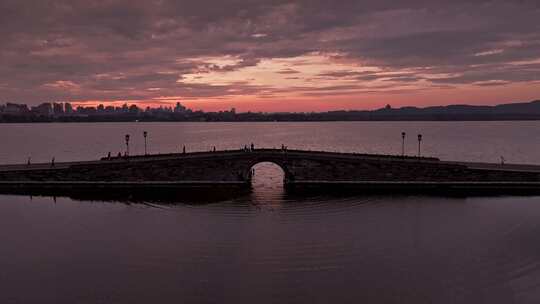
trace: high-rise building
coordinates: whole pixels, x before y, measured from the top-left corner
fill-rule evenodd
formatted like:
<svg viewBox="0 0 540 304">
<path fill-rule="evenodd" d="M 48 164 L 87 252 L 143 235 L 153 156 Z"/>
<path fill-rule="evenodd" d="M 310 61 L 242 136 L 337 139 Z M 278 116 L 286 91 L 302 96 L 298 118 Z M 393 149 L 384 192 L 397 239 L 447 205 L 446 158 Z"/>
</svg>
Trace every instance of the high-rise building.
<svg viewBox="0 0 540 304">
<path fill-rule="evenodd" d="M 52 103 L 43 103 L 39 105 L 32 107 L 31 110 L 34 113 L 40 116 L 51 116 L 54 114 L 52 105 L 50 104 Z"/>
<path fill-rule="evenodd" d="M 53 111 L 54 115 L 60 115 L 64 114 L 64 107 L 62 103 L 53 103 Z"/>
<path fill-rule="evenodd" d="M 179 102 L 177 102 L 175 107 L 174 110 L 175 113 L 184 113 L 186 111 L 186 107 L 184 106 Z"/>
<path fill-rule="evenodd" d="M 129 113 L 136 114 L 138 114 L 140 110 L 137 106 L 138 105 L 132 104 L 133 105 L 129 106 Z"/>
<path fill-rule="evenodd" d="M 19 104 L 11 103 L 7 103 L 3 110 L 3 113 L 7 114 L 18 115 L 24 114 L 29 112 L 29 110 L 26 104 Z"/>
<path fill-rule="evenodd" d="M 64 105 L 64 110 L 65 114 L 73 114 L 73 109 L 72 105 L 68 102 L 67 101 Z"/>
</svg>

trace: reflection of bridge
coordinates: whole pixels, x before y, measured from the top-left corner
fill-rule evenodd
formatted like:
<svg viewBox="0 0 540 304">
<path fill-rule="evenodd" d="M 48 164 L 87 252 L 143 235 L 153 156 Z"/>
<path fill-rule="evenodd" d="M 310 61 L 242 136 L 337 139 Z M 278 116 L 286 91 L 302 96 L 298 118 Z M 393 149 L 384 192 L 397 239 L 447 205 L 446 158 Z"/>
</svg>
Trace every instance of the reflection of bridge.
<svg viewBox="0 0 540 304">
<path fill-rule="evenodd" d="M 281 167 L 285 174 L 285 184 L 292 186 L 345 186 L 366 189 L 409 189 L 472 188 L 488 190 L 509 189 L 519 189 L 523 190 L 540 189 L 540 166 L 452 162 L 441 161 L 435 158 L 424 158 L 363 154 L 271 149 L 258 149 L 253 151 L 233 150 L 227 151 L 168 154 L 141 156 L 104 158 L 97 161 L 57 163 L 53 164 L 8 165 L 0 166 L 0 187 L 8 187 L 111 186 L 129 187 L 134 186 L 214 186 L 218 185 L 241 186 L 250 184 L 252 167 L 261 162 L 272 162 Z"/>
</svg>

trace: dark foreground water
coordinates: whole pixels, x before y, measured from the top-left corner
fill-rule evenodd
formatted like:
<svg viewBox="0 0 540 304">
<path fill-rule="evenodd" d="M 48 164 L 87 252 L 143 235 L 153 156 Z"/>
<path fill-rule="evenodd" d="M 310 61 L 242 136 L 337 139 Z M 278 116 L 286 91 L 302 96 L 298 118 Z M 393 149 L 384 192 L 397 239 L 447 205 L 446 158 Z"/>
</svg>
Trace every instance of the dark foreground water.
<svg viewBox="0 0 540 304">
<path fill-rule="evenodd" d="M 0 303 L 360 303 L 540 303 L 540 197 L 434 197 L 383 195 L 374 196 L 317 194 L 299 197 L 285 192 L 280 184 L 283 173 L 275 165 L 264 163 L 256 166 L 253 192 L 209 201 L 190 196 L 178 197 L 176 205 L 145 202 L 84 200 L 65 197 L 0 196 Z M 416 133 L 424 133 L 424 153 L 446 159 L 497 162 L 502 155 L 509 162 L 540 163 L 540 122 L 436 123 L 333 123 L 143 124 L 76 124 L 0 125 L 0 163 L 25 162 L 28 156 L 37 161 L 55 156 L 57 160 L 95 159 L 110 151 L 114 153 L 123 149 L 123 134 L 132 133 L 132 151 L 143 152 L 142 130 L 148 130 L 150 151 L 171 152 L 186 144 L 189 150 L 235 148 L 253 142 L 258 146 L 278 147 L 283 143 L 293 148 L 389 153 L 399 154 L 401 149 L 400 133 L 404 129 L 409 135 L 407 150 L 412 155 L 416 149 Z"/>
</svg>

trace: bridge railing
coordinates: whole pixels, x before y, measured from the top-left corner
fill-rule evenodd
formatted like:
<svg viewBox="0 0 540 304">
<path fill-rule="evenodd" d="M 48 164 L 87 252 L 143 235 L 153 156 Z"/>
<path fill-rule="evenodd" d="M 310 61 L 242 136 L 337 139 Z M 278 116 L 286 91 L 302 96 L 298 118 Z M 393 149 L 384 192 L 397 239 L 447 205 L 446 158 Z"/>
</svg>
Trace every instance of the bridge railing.
<svg viewBox="0 0 540 304">
<path fill-rule="evenodd" d="M 223 153 L 259 153 L 263 152 L 270 153 L 281 153 L 279 154 L 287 153 L 306 154 L 304 153 L 323 155 L 350 156 L 370 157 L 385 158 L 401 160 L 405 159 L 410 160 L 439 161 L 439 158 L 433 157 L 426 157 L 408 156 L 385 154 L 373 154 L 367 153 L 345 152 L 309 150 L 289 149 L 262 148 L 243 150 L 245 149 L 230 149 L 205 151 L 181 152 L 164 153 L 143 155 L 118 156 L 104 157 L 100 159 L 101 161 L 112 160 L 127 160 L 131 159 L 136 160 L 141 159 L 162 158 L 184 156 L 205 155 L 209 155 Z"/>
</svg>

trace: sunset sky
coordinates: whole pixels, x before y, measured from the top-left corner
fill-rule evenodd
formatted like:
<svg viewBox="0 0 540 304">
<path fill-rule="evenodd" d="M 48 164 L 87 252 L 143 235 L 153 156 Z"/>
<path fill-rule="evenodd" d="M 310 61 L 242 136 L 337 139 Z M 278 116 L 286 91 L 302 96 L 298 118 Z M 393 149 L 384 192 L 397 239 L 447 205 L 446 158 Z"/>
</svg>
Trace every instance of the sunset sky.
<svg viewBox="0 0 540 304">
<path fill-rule="evenodd" d="M 492 104 L 540 99 L 540 0 L 504 1 L 441 1 L 349 0 L 333 1 L 211 0 L 181 1 L 165 0 L 43 1 L 0 0 L 0 102 L 16 102 L 31 105 L 47 101 L 65 101 L 90 104 L 114 102 L 137 103 L 141 106 L 169 105 L 178 101 L 193 109 L 218 110 L 234 107 L 239 111 L 319 111 L 335 109 L 373 109 L 389 104 L 395 107 L 406 105 L 420 106 L 462 103 L 475 104 Z"/>
</svg>

